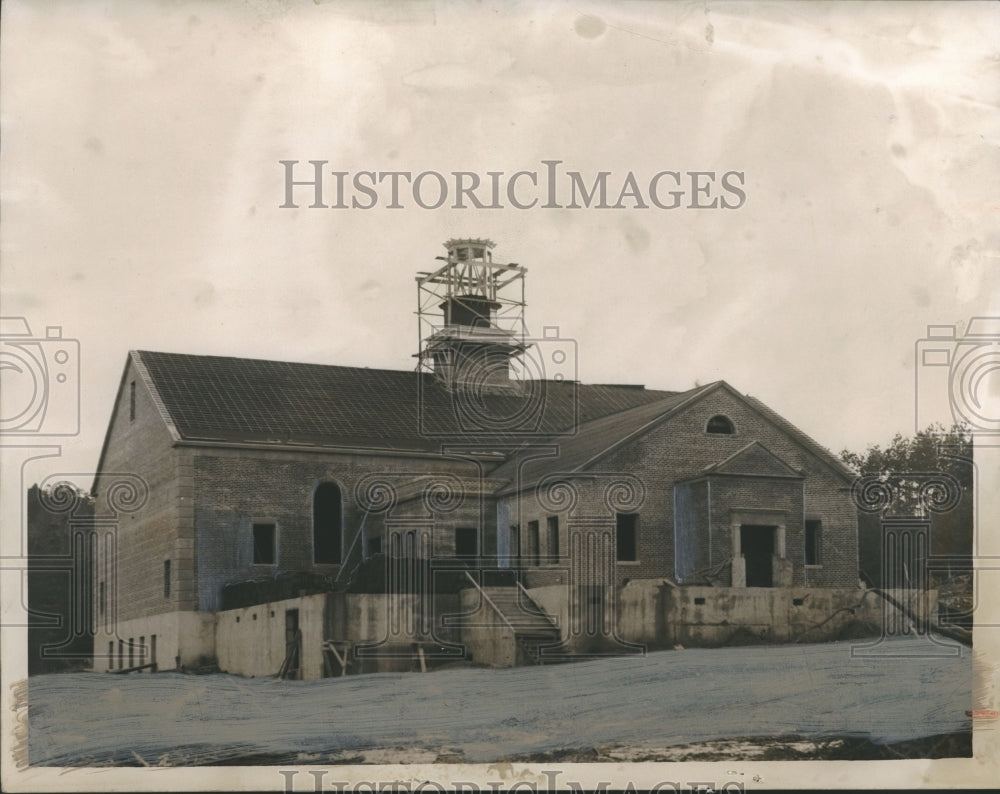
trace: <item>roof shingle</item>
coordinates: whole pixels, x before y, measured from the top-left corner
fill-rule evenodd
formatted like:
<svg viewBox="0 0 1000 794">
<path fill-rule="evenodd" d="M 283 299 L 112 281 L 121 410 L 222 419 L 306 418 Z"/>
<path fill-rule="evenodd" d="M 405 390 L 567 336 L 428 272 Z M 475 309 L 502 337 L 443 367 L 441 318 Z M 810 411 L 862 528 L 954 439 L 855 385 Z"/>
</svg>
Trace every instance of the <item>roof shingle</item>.
<svg viewBox="0 0 1000 794">
<path fill-rule="evenodd" d="M 370 448 L 415 451 L 438 451 L 442 443 L 520 444 L 527 437 L 544 437 L 572 433 L 579 424 L 668 398 L 676 393 L 623 386 L 587 385 L 552 381 L 535 382 L 533 391 L 490 392 L 466 400 L 445 389 L 430 373 L 144 351 L 132 353 L 142 363 L 169 419 L 183 439 L 222 442 Z"/>
</svg>

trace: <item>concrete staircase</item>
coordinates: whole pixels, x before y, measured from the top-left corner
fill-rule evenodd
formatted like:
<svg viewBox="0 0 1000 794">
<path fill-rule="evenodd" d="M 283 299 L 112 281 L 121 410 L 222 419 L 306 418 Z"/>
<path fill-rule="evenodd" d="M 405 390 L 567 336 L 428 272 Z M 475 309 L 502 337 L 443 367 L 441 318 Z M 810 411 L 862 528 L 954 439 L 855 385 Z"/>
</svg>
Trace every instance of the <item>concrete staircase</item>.
<svg viewBox="0 0 1000 794">
<path fill-rule="evenodd" d="M 541 647 L 559 645 L 561 637 L 558 625 L 522 588 L 515 585 L 503 587 L 489 586 L 482 588 L 483 592 L 508 624 L 513 628 L 519 652 L 523 655 L 525 663 L 542 664 Z"/>
</svg>

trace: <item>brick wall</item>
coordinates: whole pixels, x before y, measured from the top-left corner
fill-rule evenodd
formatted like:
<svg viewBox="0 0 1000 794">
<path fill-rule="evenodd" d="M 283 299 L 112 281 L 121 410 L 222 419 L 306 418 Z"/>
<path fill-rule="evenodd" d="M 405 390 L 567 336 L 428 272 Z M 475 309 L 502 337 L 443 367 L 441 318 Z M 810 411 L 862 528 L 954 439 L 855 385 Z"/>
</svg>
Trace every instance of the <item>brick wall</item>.
<svg viewBox="0 0 1000 794">
<path fill-rule="evenodd" d="M 477 476 L 477 465 L 467 461 L 381 455 L 319 453 L 249 449 L 199 448 L 194 453 L 194 515 L 198 571 L 198 603 L 200 609 L 217 610 L 223 584 L 295 571 L 309 571 L 337 578 L 341 565 L 313 563 L 312 499 L 317 484 L 332 481 L 341 487 L 343 510 L 343 542 L 344 576 L 360 559 L 360 530 L 369 537 L 382 536 L 387 518 L 394 527 L 430 533 L 433 556 L 454 554 L 454 526 L 471 526 L 495 513 L 491 506 L 481 510 L 478 494 L 468 494 L 435 515 L 422 508 L 422 502 L 401 502 L 388 513 L 366 511 L 365 497 L 356 491 L 376 478 L 402 493 L 413 476 L 445 471 L 468 477 Z M 255 521 L 275 523 L 277 530 L 277 559 L 274 565 L 253 565 L 252 525 Z M 488 523 L 485 543 L 491 547 L 495 533 Z"/>
<path fill-rule="evenodd" d="M 724 586 L 732 586 L 731 565 L 725 563 L 734 556 L 733 524 L 755 524 L 780 526 L 784 533 L 784 558 L 792 562 L 792 584 L 803 585 L 803 482 L 799 480 L 717 476 L 709 478 L 708 483 L 710 524 L 698 526 L 700 547 L 711 549 L 707 564 L 717 569 L 717 581 Z M 779 555 L 778 541 L 775 537 L 775 555 Z"/>
<path fill-rule="evenodd" d="M 173 438 L 160 416 L 140 373 L 130 359 L 127 365 L 122 387 L 114 406 L 106 449 L 99 475 L 95 479 L 95 515 L 107 520 L 106 526 L 114 539 L 116 554 L 106 555 L 101 548 L 94 585 L 96 591 L 102 581 L 106 582 L 109 616 L 109 623 L 98 627 L 98 648 L 103 640 L 99 632 L 113 631 L 114 622 L 195 608 L 192 581 L 193 557 L 189 526 L 184 520 L 189 499 L 178 453 L 173 447 Z M 123 485 L 133 484 L 146 491 L 147 497 L 139 509 L 130 511 Z M 170 559 L 172 580 L 169 598 L 164 596 L 163 563 Z M 135 414 L 132 420 L 130 408 L 132 382 L 135 386 Z"/>
<path fill-rule="evenodd" d="M 432 541 L 429 547 L 422 550 L 422 556 L 433 557 L 450 557 L 456 555 L 456 529 L 475 529 L 478 533 L 479 555 L 483 557 L 495 557 L 497 553 L 497 499 L 493 495 L 471 487 L 462 487 L 460 498 L 453 500 L 445 494 L 440 501 L 418 497 L 401 502 L 387 517 L 389 528 L 394 531 L 404 531 L 408 523 L 428 522 Z"/>
<path fill-rule="evenodd" d="M 148 490 L 148 499 L 139 511 L 110 510 L 111 474 L 97 478 L 97 511 L 116 523 L 117 573 L 99 574 L 94 585 L 108 578 L 108 599 L 117 620 L 131 620 L 175 610 L 217 610 L 223 584 L 301 569 L 337 577 L 341 566 L 312 563 L 312 497 L 318 482 L 331 481 L 340 484 L 344 505 L 343 548 L 347 556 L 361 527 L 369 537 L 384 532 L 384 515 L 365 511 L 355 490 L 374 474 L 402 489 L 412 476 L 445 471 L 474 479 L 482 473 L 474 462 L 427 457 L 175 445 L 136 367 L 130 362 L 116 406 L 102 471 L 135 476 Z M 674 578 L 674 484 L 694 478 L 755 440 L 806 476 L 796 497 L 751 480 L 730 483 L 712 495 L 713 525 L 728 526 L 727 513 L 748 507 L 779 508 L 788 511 L 786 554 L 794 563 L 794 582 L 808 586 L 851 587 L 857 580 L 857 522 L 846 481 L 825 462 L 722 387 L 689 408 L 599 461 L 583 476 L 574 476 L 572 493 L 528 494 L 495 502 L 470 492 L 463 501 L 430 512 L 421 500 L 401 501 L 389 516 L 392 521 L 430 521 L 432 556 L 453 555 L 455 527 L 482 525 L 482 553 L 510 556 L 509 525 L 519 524 L 522 544 L 527 542 L 529 521 L 539 521 L 540 569 L 550 565 L 553 581 L 563 581 L 576 532 L 614 538 L 615 510 L 639 513 L 638 561 L 613 564 L 614 580 Z M 275 522 L 277 529 L 277 562 L 271 566 L 252 564 L 252 525 L 254 521 Z M 802 518 L 822 521 L 822 565 L 805 568 L 802 552 Z M 731 417 L 737 430 L 733 435 L 709 435 L 704 430 L 709 417 L 721 413 Z M 559 559 L 547 560 L 549 517 L 558 519 Z M 731 549 L 724 534 L 713 534 L 712 560 Z M 171 560 L 171 594 L 164 596 L 163 561 Z M 130 419 L 130 383 L 135 382 L 135 419 Z M 699 536 L 697 558 L 707 557 L 707 539 Z M 707 491 L 693 491 L 695 509 L 707 500 Z M 346 564 L 360 557 L 357 545 Z"/>
<path fill-rule="evenodd" d="M 570 532 L 575 519 L 600 517 L 612 531 L 615 520 L 604 499 L 608 481 L 629 474 L 641 481 L 645 496 L 639 512 L 638 562 L 616 564 L 616 578 L 619 585 L 626 579 L 674 578 L 674 483 L 699 478 L 707 467 L 721 462 L 757 440 L 782 460 L 805 474 L 797 496 L 786 492 L 789 486 L 779 481 L 749 479 L 719 487 L 723 494 L 712 493 L 714 521 L 723 521 L 724 532 L 713 538 L 713 562 L 731 553 L 728 512 L 746 507 L 774 507 L 788 511 L 790 516 L 786 531 L 786 556 L 794 562 L 794 581 L 818 587 L 855 587 L 857 580 L 857 518 L 849 495 L 849 484 L 830 465 L 725 388 L 719 388 L 693 405 L 595 463 L 584 476 L 573 475 L 575 490 L 572 506 L 558 512 L 561 527 Z M 543 528 L 546 515 L 551 514 L 535 492 L 504 498 L 499 509 L 499 543 L 502 551 L 507 548 L 508 525 L 519 522 L 523 540 L 528 521 L 538 520 Z M 803 518 L 821 519 L 823 527 L 823 565 L 805 569 L 802 544 Z M 725 414 L 736 424 L 733 435 L 715 435 L 704 432 L 709 419 L 716 414 Z M 696 558 L 707 558 L 707 537 L 698 538 Z M 693 498 L 705 501 L 708 493 L 692 493 Z M 708 525 L 698 525 L 697 531 L 707 535 Z M 530 479 L 533 469 L 529 462 L 524 473 Z M 569 542 L 561 542 L 561 549 L 569 549 Z"/>
</svg>

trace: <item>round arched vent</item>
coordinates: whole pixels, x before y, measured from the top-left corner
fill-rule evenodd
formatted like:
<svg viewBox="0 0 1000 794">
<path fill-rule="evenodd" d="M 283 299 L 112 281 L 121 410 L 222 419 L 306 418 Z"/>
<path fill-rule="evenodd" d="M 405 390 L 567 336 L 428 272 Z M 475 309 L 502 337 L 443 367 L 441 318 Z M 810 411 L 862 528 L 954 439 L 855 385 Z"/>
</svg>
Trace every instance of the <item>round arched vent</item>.
<svg viewBox="0 0 1000 794">
<path fill-rule="evenodd" d="M 706 428 L 706 432 L 710 434 L 716 434 L 729 435 L 735 433 L 735 425 L 726 415 L 716 415 L 709 419 Z"/>
</svg>

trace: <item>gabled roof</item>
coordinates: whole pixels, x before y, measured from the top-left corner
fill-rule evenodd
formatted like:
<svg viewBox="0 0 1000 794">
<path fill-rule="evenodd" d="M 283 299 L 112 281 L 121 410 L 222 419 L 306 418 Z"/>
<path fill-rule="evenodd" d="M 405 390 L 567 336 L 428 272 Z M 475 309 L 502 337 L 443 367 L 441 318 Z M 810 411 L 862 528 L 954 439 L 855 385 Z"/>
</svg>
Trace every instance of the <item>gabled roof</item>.
<svg viewBox="0 0 1000 794">
<path fill-rule="evenodd" d="M 747 403 L 775 425 L 784 431 L 828 466 L 843 479 L 848 482 L 853 482 L 856 476 L 853 471 L 829 450 L 758 399 L 749 395 L 740 395 Z"/>
<path fill-rule="evenodd" d="M 644 434 L 676 412 L 716 388 L 721 382 L 708 385 L 668 396 L 651 403 L 598 419 L 581 425 L 577 434 L 567 438 L 554 437 L 531 444 L 535 446 L 551 444 L 558 446 L 558 456 L 531 466 L 529 478 L 520 484 L 522 488 L 529 486 L 551 473 L 572 473 L 582 471 L 595 461 L 636 437 Z M 508 493 L 514 491 L 519 460 L 516 454 L 490 473 L 490 478 L 507 480 L 510 484 L 504 492 Z"/>
<path fill-rule="evenodd" d="M 662 399 L 672 393 L 625 386 L 587 386 L 568 382 L 538 381 L 533 395 L 514 392 L 482 394 L 482 403 L 470 403 L 471 413 L 456 412 L 456 397 L 428 373 L 144 351 L 132 351 L 132 360 L 147 373 L 151 391 L 165 422 L 174 428 L 179 439 L 191 441 L 332 448 L 341 447 L 409 451 L 439 451 L 443 443 L 480 444 L 519 444 L 525 434 L 504 434 L 503 423 L 482 433 L 477 417 L 518 417 L 521 409 L 540 400 L 544 407 L 529 424 L 532 434 L 556 434 L 574 429 L 575 425 Z"/>
<path fill-rule="evenodd" d="M 759 401 L 740 394 L 722 380 L 680 393 L 617 385 L 584 385 L 570 382 L 534 381 L 534 392 L 485 392 L 470 414 L 456 412 L 456 393 L 448 391 L 429 373 L 132 350 L 129 360 L 149 389 L 158 411 L 175 441 L 184 442 L 423 453 L 440 453 L 443 444 L 511 449 L 523 446 L 558 445 L 558 456 L 531 467 L 531 483 L 550 473 L 583 471 L 591 464 L 717 389 L 724 389 L 763 415 L 849 482 L 854 475 L 832 454 Z M 526 427 L 531 433 L 503 433 L 501 429 L 485 433 L 475 416 L 517 417 L 519 410 L 534 400 L 545 407 Z M 504 492 L 512 491 L 519 458 L 516 450 L 487 475 Z M 109 426 L 97 471 L 101 471 L 110 433 Z"/>
<path fill-rule="evenodd" d="M 802 479 L 804 475 L 776 455 L 758 441 L 754 441 L 723 460 L 705 468 L 704 475 L 714 474 L 744 476 L 778 477 L 783 478 Z"/>
<path fill-rule="evenodd" d="M 655 402 L 582 424 L 576 435 L 570 438 L 554 437 L 543 442 L 558 446 L 558 456 L 533 463 L 525 480 L 518 485 L 516 481 L 518 462 L 517 456 L 513 455 L 490 473 L 490 479 L 505 479 L 509 484 L 499 493 L 506 494 L 532 486 L 550 474 L 569 474 L 581 472 L 619 447 L 648 432 L 661 423 L 716 390 L 724 390 L 758 412 L 849 482 L 854 474 L 829 451 L 756 399 L 739 393 L 725 381 L 716 382 L 684 392 L 672 394 Z M 801 473 L 789 466 L 758 442 L 749 445 L 716 466 L 726 466 L 726 472 L 717 469 L 715 473 L 735 473 L 741 470 L 758 474 L 750 465 L 753 457 L 775 476 L 802 477 Z"/>
</svg>

